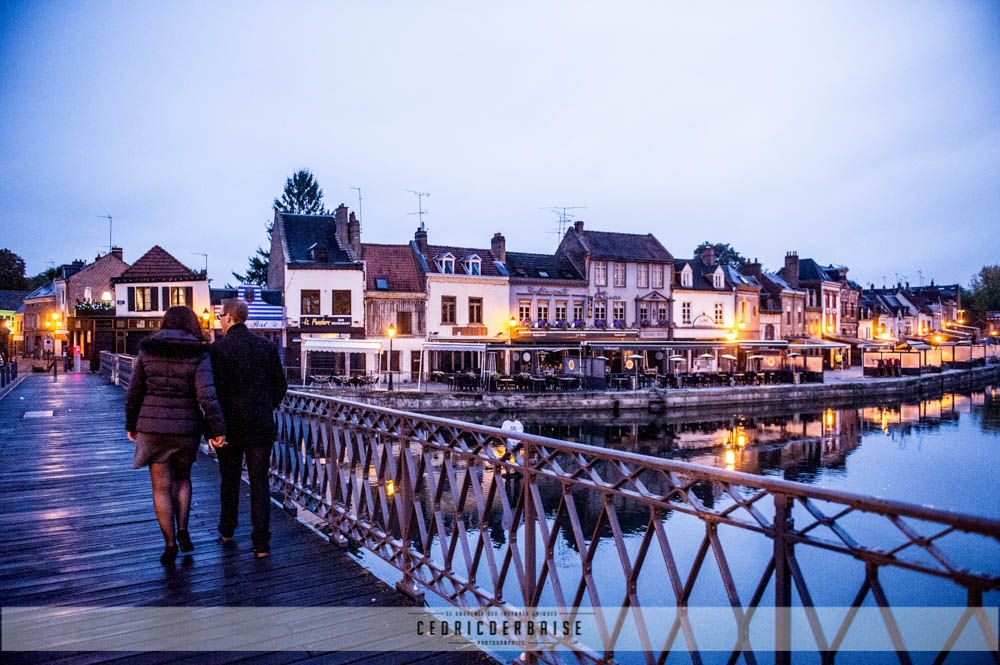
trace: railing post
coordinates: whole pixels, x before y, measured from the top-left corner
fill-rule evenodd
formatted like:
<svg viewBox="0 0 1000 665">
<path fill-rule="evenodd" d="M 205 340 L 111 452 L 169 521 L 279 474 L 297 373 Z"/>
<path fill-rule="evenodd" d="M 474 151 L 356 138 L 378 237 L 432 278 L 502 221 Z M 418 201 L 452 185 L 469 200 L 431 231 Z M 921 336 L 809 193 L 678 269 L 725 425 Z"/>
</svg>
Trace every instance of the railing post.
<svg viewBox="0 0 1000 665">
<path fill-rule="evenodd" d="M 401 436 L 399 440 L 399 456 L 401 473 L 399 479 L 399 503 L 400 509 L 398 515 L 400 531 L 403 578 L 396 585 L 397 590 L 410 597 L 418 604 L 423 604 L 426 600 L 412 573 L 413 567 L 413 559 L 410 549 L 411 543 L 410 539 L 411 515 L 415 502 L 414 488 L 411 481 L 410 467 L 407 453 L 409 442 L 407 437 Z"/>
<path fill-rule="evenodd" d="M 523 503 L 524 537 L 524 570 L 525 582 L 523 592 L 524 596 L 525 610 L 529 613 L 528 620 L 533 620 L 537 609 L 535 604 L 536 584 L 536 524 L 537 516 L 534 502 L 532 488 L 535 481 L 532 464 L 534 446 L 529 441 L 522 441 L 523 459 L 522 499 Z M 538 662 L 533 647 L 533 641 L 530 636 L 526 640 L 526 650 L 522 661 L 532 665 Z"/>
<path fill-rule="evenodd" d="M 773 494 L 775 508 L 773 553 L 775 565 L 775 665 L 791 665 L 790 639 L 791 625 L 790 609 L 792 602 L 792 580 L 788 564 L 788 550 L 790 546 L 786 538 L 788 530 L 792 528 L 790 497 L 785 494 Z"/>
</svg>

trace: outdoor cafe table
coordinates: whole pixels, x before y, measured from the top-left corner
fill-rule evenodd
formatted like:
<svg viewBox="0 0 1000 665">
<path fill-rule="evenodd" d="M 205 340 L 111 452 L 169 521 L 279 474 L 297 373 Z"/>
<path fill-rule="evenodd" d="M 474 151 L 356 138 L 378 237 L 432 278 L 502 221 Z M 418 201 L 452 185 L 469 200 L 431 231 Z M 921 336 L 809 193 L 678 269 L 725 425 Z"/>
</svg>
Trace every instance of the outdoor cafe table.
<svg viewBox="0 0 1000 665">
<path fill-rule="evenodd" d="M 536 392 L 544 391 L 546 384 L 546 377 L 532 376 L 531 381 L 532 390 Z"/>
</svg>

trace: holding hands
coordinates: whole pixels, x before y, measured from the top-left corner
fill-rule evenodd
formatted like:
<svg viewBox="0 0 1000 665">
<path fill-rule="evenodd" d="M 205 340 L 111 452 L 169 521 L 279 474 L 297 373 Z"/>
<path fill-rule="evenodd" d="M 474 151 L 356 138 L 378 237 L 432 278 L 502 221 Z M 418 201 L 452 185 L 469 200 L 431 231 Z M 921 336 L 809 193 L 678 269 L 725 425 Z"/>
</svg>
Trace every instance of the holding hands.
<svg viewBox="0 0 1000 665">
<path fill-rule="evenodd" d="M 211 448 L 220 448 L 226 446 L 227 442 L 224 436 L 217 437 L 208 439 L 208 443 Z"/>
</svg>

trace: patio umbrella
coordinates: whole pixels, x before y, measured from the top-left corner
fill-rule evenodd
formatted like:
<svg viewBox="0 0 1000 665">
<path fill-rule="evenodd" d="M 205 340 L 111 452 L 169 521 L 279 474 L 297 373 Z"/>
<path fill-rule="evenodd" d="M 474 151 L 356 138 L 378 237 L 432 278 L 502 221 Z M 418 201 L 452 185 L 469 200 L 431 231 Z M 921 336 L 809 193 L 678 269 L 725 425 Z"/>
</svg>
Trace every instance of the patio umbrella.
<svg viewBox="0 0 1000 665">
<path fill-rule="evenodd" d="M 677 355 L 673 355 L 668 358 L 668 359 L 672 361 L 676 361 L 685 360 L 685 356 Z"/>
<path fill-rule="evenodd" d="M 697 358 L 706 359 L 714 358 L 714 355 L 709 353 L 705 353 L 700 355 Z"/>
<path fill-rule="evenodd" d="M 737 357 L 734 356 L 729 354 L 722 354 L 724 355 L 720 355 L 720 358 L 731 360 L 737 360 Z"/>
</svg>

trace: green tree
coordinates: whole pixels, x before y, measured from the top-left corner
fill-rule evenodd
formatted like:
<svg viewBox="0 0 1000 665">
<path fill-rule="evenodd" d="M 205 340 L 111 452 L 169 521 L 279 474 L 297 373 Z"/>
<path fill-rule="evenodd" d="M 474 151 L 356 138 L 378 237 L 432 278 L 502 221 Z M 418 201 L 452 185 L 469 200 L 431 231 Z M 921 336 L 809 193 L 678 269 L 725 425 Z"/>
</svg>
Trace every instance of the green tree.
<svg viewBox="0 0 1000 665">
<path fill-rule="evenodd" d="M 747 259 L 744 257 L 728 243 L 713 243 L 705 241 L 694 250 L 694 258 L 700 259 L 703 250 L 709 247 L 714 248 L 715 258 L 717 264 L 730 266 L 738 268 L 747 263 Z"/>
<path fill-rule="evenodd" d="M 28 286 L 28 280 L 25 274 L 25 262 L 21 257 L 9 249 L 0 249 L 0 289 L 11 290 L 27 290 Z"/>
<path fill-rule="evenodd" d="M 969 312 L 969 317 L 974 325 L 980 325 L 985 319 L 986 311 L 1000 311 L 1000 265 L 993 265 L 983 267 L 971 280 L 969 290 L 963 293 L 963 305 Z"/>
<path fill-rule="evenodd" d="M 323 192 L 313 175 L 306 169 L 300 169 L 287 179 L 281 197 L 273 200 L 273 209 L 285 213 L 316 215 L 326 215 L 330 214 L 322 202 Z M 231 273 L 241 283 L 247 284 L 266 285 L 269 262 L 269 250 L 273 221 L 266 224 L 268 250 L 258 246 L 256 254 L 250 257 L 248 269 L 245 274 Z"/>
<path fill-rule="evenodd" d="M 49 283 L 57 277 L 60 273 L 59 267 L 52 267 L 30 278 L 28 286 L 28 290 L 34 290 Z"/>
</svg>

